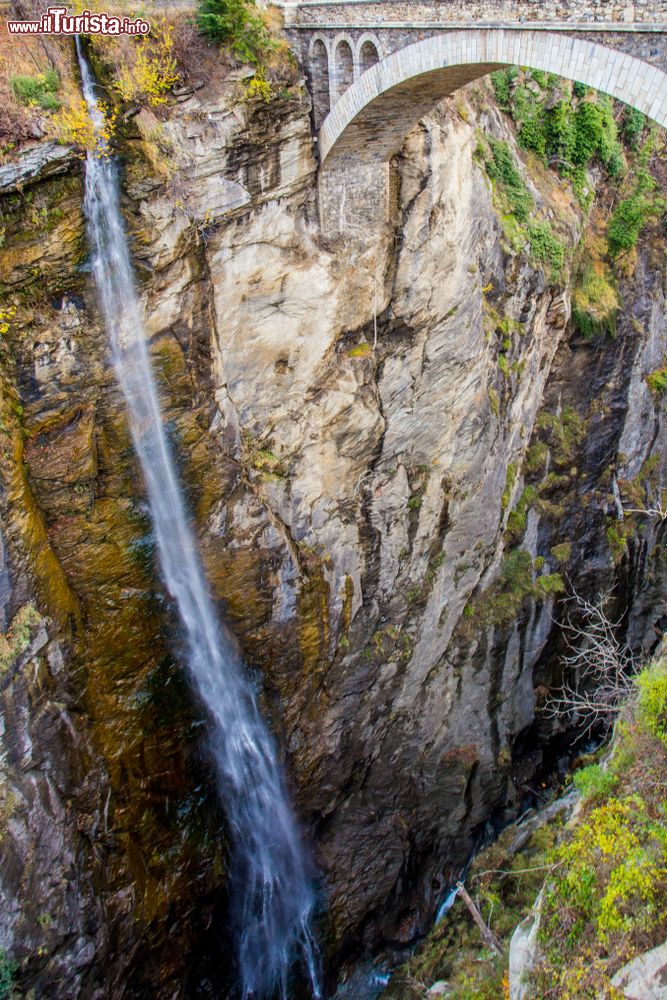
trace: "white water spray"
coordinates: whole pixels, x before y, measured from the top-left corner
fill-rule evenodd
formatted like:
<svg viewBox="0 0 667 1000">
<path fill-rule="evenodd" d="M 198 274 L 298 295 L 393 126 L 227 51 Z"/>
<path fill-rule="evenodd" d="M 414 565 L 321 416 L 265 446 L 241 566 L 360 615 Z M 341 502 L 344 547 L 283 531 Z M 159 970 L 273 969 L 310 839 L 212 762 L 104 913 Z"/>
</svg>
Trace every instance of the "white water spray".
<svg viewBox="0 0 667 1000">
<path fill-rule="evenodd" d="M 298 827 L 292 812 L 273 741 L 261 717 L 243 663 L 214 612 L 165 432 L 137 297 L 120 205 L 117 169 L 111 157 L 87 153 L 84 207 L 93 257 L 93 272 L 99 295 L 117 377 L 125 399 L 131 436 L 143 471 L 163 578 L 177 606 L 185 635 L 187 664 L 194 686 L 210 716 L 210 744 L 232 841 L 230 887 L 241 995 L 256 1000 L 278 996 L 286 1000 L 289 973 L 298 956 L 306 966 L 314 999 L 321 999 L 317 952 L 311 929 L 314 897 Z M 101 145 L 103 117 L 95 95 L 95 82 L 77 37 L 77 47 L 85 100 Z"/>
</svg>

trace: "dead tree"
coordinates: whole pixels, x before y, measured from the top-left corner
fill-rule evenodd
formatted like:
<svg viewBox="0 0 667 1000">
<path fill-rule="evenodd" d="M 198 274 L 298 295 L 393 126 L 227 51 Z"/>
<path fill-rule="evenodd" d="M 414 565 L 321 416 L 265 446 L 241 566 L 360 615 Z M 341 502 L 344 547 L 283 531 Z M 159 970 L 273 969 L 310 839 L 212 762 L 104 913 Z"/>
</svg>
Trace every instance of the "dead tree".
<svg viewBox="0 0 667 1000">
<path fill-rule="evenodd" d="M 501 945 L 498 939 L 484 920 L 479 909 L 470 896 L 461 881 L 457 881 L 456 886 L 458 892 L 480 932 L 482 938 L 486 946 L 501 957 L 505 956 Z"/>
<path fill-rule="evenodd" d="M 582 724 L 584 733 L 589 733 L 594 729 L 610 729 L 632 690 L 636 664 L 630 648 L 618 639 L 619 620 L 611 621 L 606 610 L 610 598 L 609 594 L 600 595 L 594 604 L 574 593 L 576 620 L 570 614 L 562 626 L 569 652 L 561 659 L 568 679 L 556 695 L 547 699 L 545 710 L 548 717 L 561 719 L 566 716 L 575 724 Z"/>
</svg>

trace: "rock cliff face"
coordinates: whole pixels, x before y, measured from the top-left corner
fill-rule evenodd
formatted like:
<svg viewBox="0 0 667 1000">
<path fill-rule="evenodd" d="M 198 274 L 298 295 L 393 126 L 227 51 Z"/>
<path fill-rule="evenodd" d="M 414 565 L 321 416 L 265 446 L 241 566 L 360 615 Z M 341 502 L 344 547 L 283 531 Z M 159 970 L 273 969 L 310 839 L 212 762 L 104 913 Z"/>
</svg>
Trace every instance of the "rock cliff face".
<svg viewBox="0 0 667 1000">
<path fill-rule="evenodd" d="M 586 594 L 617 583 L 633 643 L 650 645 L 667 582 L 657 526 L 619 534 L 613 484 L 626 479 L 643 491 L 661 480 L 665 414 L 643 377 L 662 363 L 667 343 L 663 259 L 644 247 L 622 290 L 625 308 L 616 337 L 583 342 L 572 333 L 568 285 L 553 285 L 535 262 L 508 249 L 486 178 L 475 157 L 477 127 L 513 141 L 483 89 L 444 105 L 410 136 L 395 166 L 397 216 L 376 241 L 331 242 L 318 228 L 313 147 L 306 101 L 232 106 L 224 89 L 212 86 L 181 100 L 160 129 L 173 170 L 148 155 L 150 123 L 129 121 L 123 147 L 126 212 L 154 359 L 212 590 L 256 675 L 322 872 L 322 941 L 332 963 L 387 942 L 408 942 L 425 929 L 446 885 L 492 813 L 516 807 L 517 791 L 552 730 L 535 717 L 540 688 L 553 682 L 559 640 L 552 580 L 562 571 Z M 4 721 L 0 943 L 20 960 L 18 982 L 41 997 L 204 997 L 225 991 L 225 830 L 210 788 L 201 715 L 182 679 L 170 605 L 159 586 L 141 486 L 87 273 L 80 170 L 74 165 L 2 200 L 5 231 L 0 267 L 8 304 L 2 350 L 0 618 L 15 623 L 2 674 Z M 583 224 L 580 210 L 543 169 L 533 195 L 576 240 Z M 507 521 L 529 482 L 540 488 L 540 499 L 508 534 Z M 520 585 L 507 569 L 521 561 Z"/>
</svg>

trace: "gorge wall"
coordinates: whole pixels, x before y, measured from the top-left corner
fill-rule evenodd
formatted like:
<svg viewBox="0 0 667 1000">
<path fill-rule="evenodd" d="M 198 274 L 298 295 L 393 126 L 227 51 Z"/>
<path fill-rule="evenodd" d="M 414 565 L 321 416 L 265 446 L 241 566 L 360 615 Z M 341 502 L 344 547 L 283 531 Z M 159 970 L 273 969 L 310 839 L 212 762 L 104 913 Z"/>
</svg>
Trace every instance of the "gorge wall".
<svg viewBox="0 0 667 1000">
<path fill-rule="evenodd" d="M 480 134 L 515 143 L 486 83 L 462 91 L 419 124 L 394 165 L 395 215 L 377 243 L 326 240 L 316 222 L 316 170 L 307 97 L 238 103 L 231 76 L 221 70 L 201 89 L 181 94 L 161 123 L 144 110 L 124 124 L 122 150 L 126 215 L 169 429 L 196 522 L 210 586 L 263 692 L 263 707 L 278 737 L 322 876 L 321 941 L 332 964 L 387 943 L 407 943 L 425 930 L 444 891 L 491 816 L 511 816 L 556 724 L 535 711 L 558 676 L 560 585 L 588 595 L 612 587 L 634 646 L 649 649 L 661 630 L 666 570 L 659 523 L 619 519 L 618 483 L 627 483 L 646 503 L 664 480 L 665 406 L 644 378 L 663 364 L 667 345 L 664 254 L 646 238 L 619 282 L 623 304 L 615 336 L 581 337 L 572 323 L 568 273 L 554 280 L 535 259 L 512 248 L 479 155 Z M 16 980 L 26 996 L 99 998 L 220 996 L 227 988 L 224 818 L 217 812 L 206 755 L 205 722 L 180 673 L 172 610 L 159 586 L 142 488 L 86 267 L 80 159 L 51 150 L 44 157 L 56 174 L 12 181 L 33 154 L 20 152 L 3 174 L 2 337 L 0 612 L 11 639 L 2 674 L 3 719 L 0 944 L 20 962 Z M 526 180 L 538 208 L 574 246 L 588 223 L 570 188 L 533 161 Z"/>
</svg>

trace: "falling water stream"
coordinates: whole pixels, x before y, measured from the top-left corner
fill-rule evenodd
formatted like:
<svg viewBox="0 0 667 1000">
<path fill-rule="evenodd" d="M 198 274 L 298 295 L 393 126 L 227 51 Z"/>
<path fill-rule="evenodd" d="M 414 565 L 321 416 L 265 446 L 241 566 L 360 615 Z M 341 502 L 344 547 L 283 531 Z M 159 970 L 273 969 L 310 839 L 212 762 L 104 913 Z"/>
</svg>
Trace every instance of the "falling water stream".
<svg viewBox="0 0 667 1000">
<path fill-rule="evenodd" d="M 242 662 L 212 605 L 167 438 L 152 370 L 119 201 L 118 171 L 112 157 L 89 152 L 86 160 L 85 210 L 93 260 L 93 268 L 117 378 L 125 399 L 132 439 L 143 471 L 163 578 L 180 614 L 185 640 L 187 666 L 194 686 L 210 717 L 210 745 L 228 823 L 231 855 L 230 893 L 241 997 L 256 999 L 278 996 L 286 1000 L 290 970 L 298 958 L 304 963 L 314 998 L 321 998 L 317 952 L 311 929 L 314 900 L 307 860 L 271 736 L 260 714 Z M 85 98 L 100 144 L 104 119 L 95 95 L 95 81 L 78 38 L 77 49 Z"/>
</svg>

